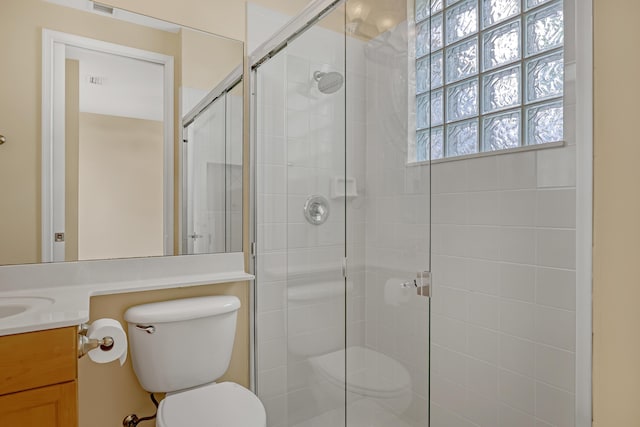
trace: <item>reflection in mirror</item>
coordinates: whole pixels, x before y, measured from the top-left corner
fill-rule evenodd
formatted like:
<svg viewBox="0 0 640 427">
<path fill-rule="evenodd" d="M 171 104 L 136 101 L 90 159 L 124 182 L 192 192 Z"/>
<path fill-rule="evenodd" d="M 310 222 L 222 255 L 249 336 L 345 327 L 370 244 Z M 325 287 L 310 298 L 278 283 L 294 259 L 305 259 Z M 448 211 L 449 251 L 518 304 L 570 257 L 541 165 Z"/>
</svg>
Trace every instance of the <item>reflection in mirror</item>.
<svg viewBox="0 0 640 427">
<path fill-rule="evenodd" d="M 0 17 L 0 53 L 4 59 L 0 87 L 0 133 L 8 139 L 0 148 L 0 195 L 4 208 L 0 216 L 0 265 L 28 263 L 237 251 L 241 251 L 242 167 L 242 85 L 236 71 L 242 69 L 243 43 L 84 0 L 4 0 Z M 199 124 L 196 149 L 214 156 L 206 159 L 181 147 L 191 128 Z M 191 229 L 178 223 L 178 213 L 191 216 Z M 182 243 L 189 234 L 206 237 L 191 240 L 191 247 Z M 191 113 L 196 119 L 185 129 L 183 119 Z M 181 161 L 181 155 L 191 155 L 202 163 Z M 197 208 L 188 212 L 188 204 Z M 180 194 L 188 187 L 191 193 Z"/>
<path fill-rule="evenodd" d="M 182 208 L 183 222 L 183 230 L 182 253 L 192 254 L 242 251 L 242 126 L 242 70 L 239 66 L 217 87 L 203 98 L 183 119 L 183 183 L 184 187 Z"/>
</svg>

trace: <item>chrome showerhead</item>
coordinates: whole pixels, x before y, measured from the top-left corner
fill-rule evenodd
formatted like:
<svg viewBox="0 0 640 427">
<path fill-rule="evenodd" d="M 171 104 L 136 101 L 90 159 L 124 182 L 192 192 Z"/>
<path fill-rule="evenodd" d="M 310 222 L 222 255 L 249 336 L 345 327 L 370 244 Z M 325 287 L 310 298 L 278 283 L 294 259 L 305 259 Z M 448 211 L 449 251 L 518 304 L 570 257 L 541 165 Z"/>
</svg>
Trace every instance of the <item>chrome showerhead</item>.
<svg viewBox="0 0 640 427">
<path fill-rule="evenodd" d="M 321 93 L 326 94 L 331 94 L 337 92 L 343 85 L 344 81 L 344 77 L 340 73 L 336 72 L 326 72 L 316 71 L 313 75 L 314 79 L 317 83 L 318 89 Z"/>
</svg>

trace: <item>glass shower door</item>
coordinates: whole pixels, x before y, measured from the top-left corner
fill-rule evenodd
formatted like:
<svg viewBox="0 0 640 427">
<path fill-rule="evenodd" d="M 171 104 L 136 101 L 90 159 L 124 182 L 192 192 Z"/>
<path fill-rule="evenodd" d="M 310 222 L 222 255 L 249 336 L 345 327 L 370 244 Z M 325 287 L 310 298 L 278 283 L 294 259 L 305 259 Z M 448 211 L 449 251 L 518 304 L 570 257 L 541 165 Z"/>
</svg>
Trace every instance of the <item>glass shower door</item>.
<svg viewBox="0 0 640 427">
<path fill-rule="evenodd" d="M 409 152 L 415 144 L 415 115 L 410 107 L 416 89 L 411 89 L 412 69 L 406 14 L 378 28 L 362 14 L 384 17 L 379 3 L 366 1 L 343 3 L 317 21 L 308 28 L 296 29 L 288 42 L 266 57 L 254 70 L 256 173 L 256 392 L 266 407 L 268 427 L 346 426 L 355 427 L 427 427 L 429 422 L 429 308 L 428 285 L 430 229 L 430 163 L 410 163 Z"/>
<path fill-rule="evenodd" d="M 195 254 L 225 252 L 226 206 L 226 178 L 227 172 L 226 149 L 227 117 L 225 96 L 221 96 L 199 114 L 185 129 L 187 143 L 185 148 L 184 177 L 186 194 L 183 214 L 185 218 L 186 228 L 183 237 L 183 254 Z"/>
<path fill-rule="evenodd" d="M 255 70 L 257 190 L 256 327 L 257 342 L 256 359 L 256 391 L 266 408 L 269 427 L 345 426 L 345 387 L 346 293 L 349 285 L 345 279 L 345 236 L 345 56 L 344 9 L 337 9 L 295 38 Z"/>
<path fill-rule="evenodd" d="M 410 28 L 410 1 L 392 12 L 375 0 L 351 0 L 346 3 L 347 25 L 347 181 L 355 184 L 355 194 L 347 201 L 349 279 L 354 285 L 347 295 L 348 344 L 347 359 L 347 426 L 406 427 L 425 427 L 429 425 L 429 370 L 430 308 L 429 287 L 430 253 L 430 217 L 431 165 L 427 157 L 418 162 L 412 156 L 416 145 L 415 82 L 413 44 Z"/>
</svg>

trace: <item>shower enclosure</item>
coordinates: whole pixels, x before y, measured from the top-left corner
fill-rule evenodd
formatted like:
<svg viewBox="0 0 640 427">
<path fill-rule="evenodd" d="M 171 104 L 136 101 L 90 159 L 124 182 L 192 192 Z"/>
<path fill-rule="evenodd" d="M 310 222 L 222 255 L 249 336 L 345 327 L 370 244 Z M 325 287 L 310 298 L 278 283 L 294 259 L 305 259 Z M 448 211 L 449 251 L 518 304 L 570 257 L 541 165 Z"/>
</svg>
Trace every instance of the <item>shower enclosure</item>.
<svg viewBox="0 0 640 427">
<path fill-rule="evenodd" d="M 437 84 L 438 62 L 454 61 L 464 43 L 480 48 L 481 27 L 493 32 L 492 23 L 481 24 L 491 6 L 500 3 L 490 0 L 394 2 L 393 7 L 369 0 L 314 1 L 251 54 L 253 214 L 255 330 L 254 386 L 267 411 L 268 426 L 490 427 L 573 426 L 575 403 L 575 145 L 573 93 L 563 94 L 563 85 L 571 84 L 571 72 L 554 80 L 556 92 L 542 100 L 525 101 L 518 107 L 518 129 L 534 132 L 544 115 L 544 135 L 553 135 L 538 146 L 499 147 L 504 151 L 489 153 L 483 140 L 490 137 L 489 116 L 456 122 L 451 105 L 458 86 L 484 78 L 477 66 L 444 94 Z M 515 12 L 499 24 L 531 28 L 557 25 L 561 1 L 514 0 Z M 558 55 L 568 70 L 575 61 L 572 41 L 563 41 L 563 22 L 550 50 L 519 60 L 528 68 L 543 55 Z M 449 40 L 445 31 L 458 23 L 471 33 Z"/>
</svg>

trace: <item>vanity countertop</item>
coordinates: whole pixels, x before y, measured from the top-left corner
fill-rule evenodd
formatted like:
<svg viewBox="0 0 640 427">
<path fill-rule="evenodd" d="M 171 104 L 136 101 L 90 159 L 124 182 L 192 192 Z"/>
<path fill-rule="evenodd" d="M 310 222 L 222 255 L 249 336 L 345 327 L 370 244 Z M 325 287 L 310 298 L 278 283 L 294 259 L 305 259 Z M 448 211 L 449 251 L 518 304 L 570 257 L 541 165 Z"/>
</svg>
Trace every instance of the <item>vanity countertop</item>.
<svg viewBox="0 0 640 427">
<path fill-rule="evenodd" d="M 0 336 L 77 325 L 89 320 L 90 297 L 94 296 L 244 281 L 253 280 L 254 276 L 244 272 L 244 259 L 242 253 L 232 254 L 196 255 L 162 258 L 149 258 L 10 266 L 0 266 Z M 24 311 L 13 315 L 11 310 L 17 310 L 21 307 L 29 307 Z"/>
</svg>

